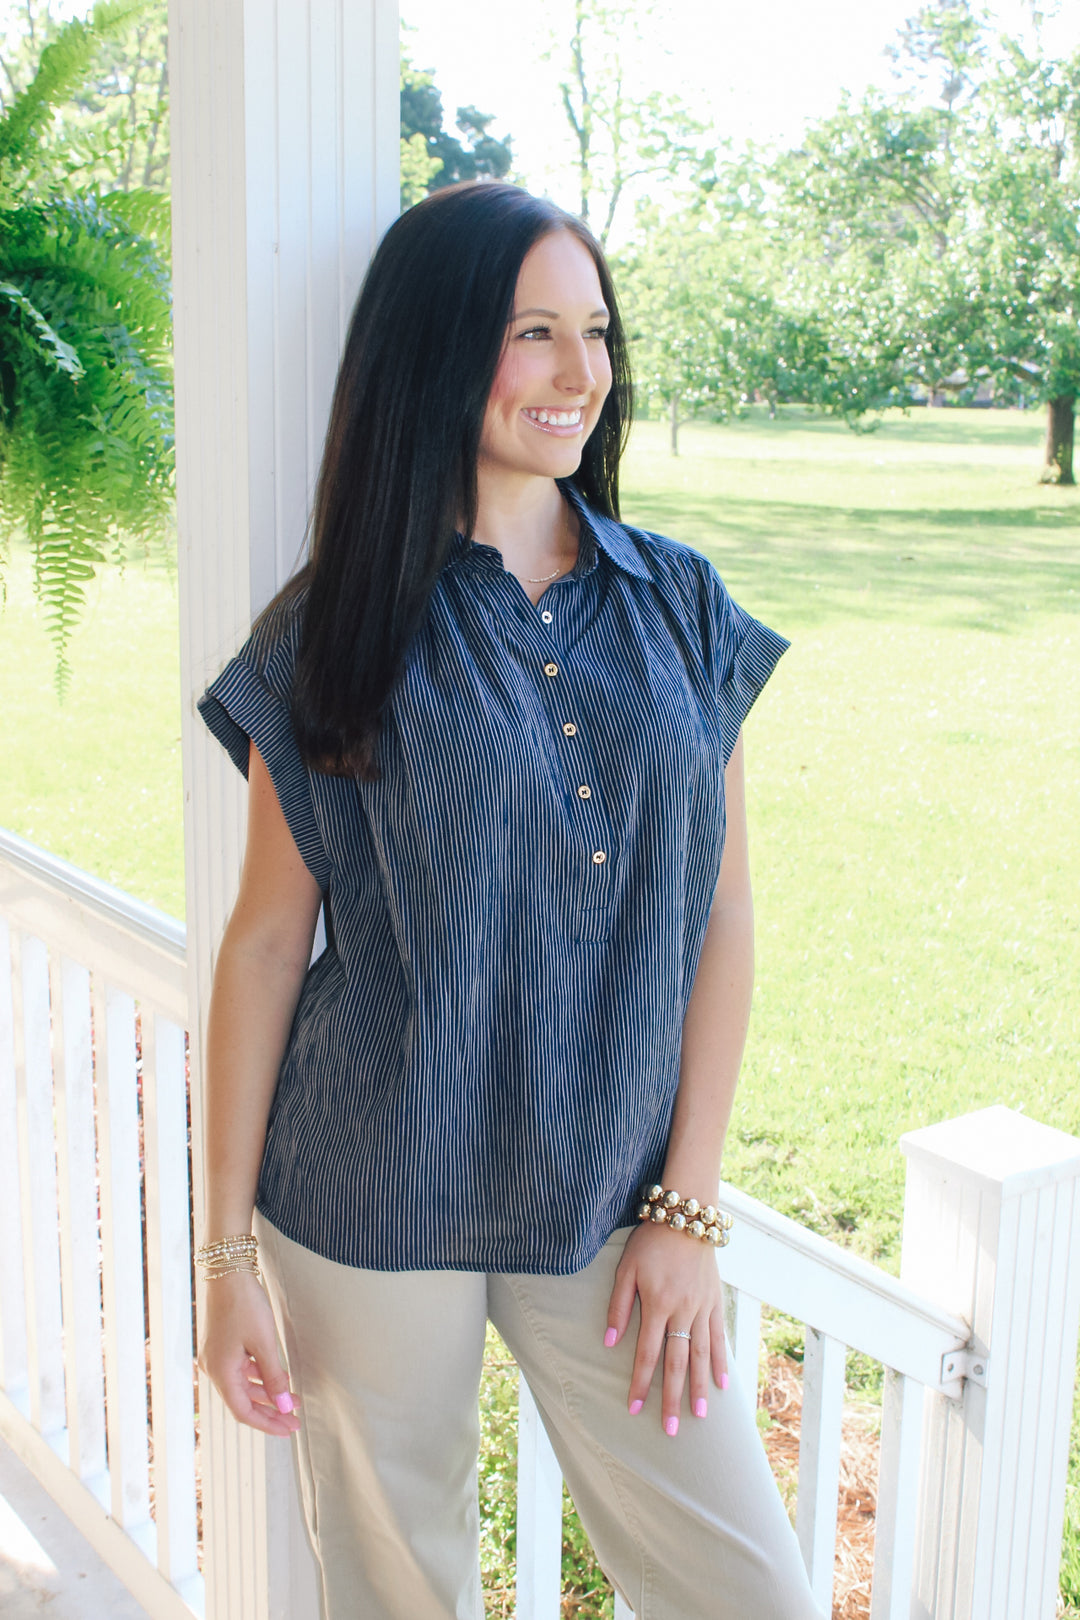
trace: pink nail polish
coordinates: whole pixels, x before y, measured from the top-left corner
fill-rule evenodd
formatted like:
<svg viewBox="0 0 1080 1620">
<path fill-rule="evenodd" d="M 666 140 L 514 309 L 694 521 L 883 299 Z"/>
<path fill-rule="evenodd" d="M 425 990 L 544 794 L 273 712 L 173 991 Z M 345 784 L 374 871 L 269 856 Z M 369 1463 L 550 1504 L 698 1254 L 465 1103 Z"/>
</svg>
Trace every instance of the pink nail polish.
<svg viewBox="0 0 1080 1620">
<path fill-rule="evenodd" d="M 642 1409 L 644 1403 L 639 1398 L 630 1403 L 629 1409 L 630 1415 L 637 1415 Z"/>
<path fill-rule="evenodd" d="M 677 1434 L 679 1426 L 679 1421 L 677 1417 L 671 1416 L 666 1419 L 664 1425 L 665 1431 L 668 1435 L 673 1437 Z"/>
<path fill-rule="evenodd" d="M 609 1348 L 614 1346 L 617 1341 L 618 1336 L 617 1329 L 613 1327 L 610 1327 L 605 1331 L 604 1342 L 605 1347 Z"/>
<path fill-rule="evenodd" d="M 707 1414 L 707 1403 L 705 1398 L 699 1397 L 694 1403 L 694 1414 L 699 1418 L 704 1418 Z"/>
<path fill-rule="evenodd" d="M 721 1390 L 727 1390 L 729 1383 L 729 1378 L 727 1372 L 721 1374 L 720 1385 Z"/>
<path fill-rule="evenodd" d="M 292 1412 L 294 1408 L 293 1398 L 289 1392 L 283 1392 L 275 1397 L 275 1404 L 278 1410 L 283 1414 L 287 1414 Z"/>
</svg>

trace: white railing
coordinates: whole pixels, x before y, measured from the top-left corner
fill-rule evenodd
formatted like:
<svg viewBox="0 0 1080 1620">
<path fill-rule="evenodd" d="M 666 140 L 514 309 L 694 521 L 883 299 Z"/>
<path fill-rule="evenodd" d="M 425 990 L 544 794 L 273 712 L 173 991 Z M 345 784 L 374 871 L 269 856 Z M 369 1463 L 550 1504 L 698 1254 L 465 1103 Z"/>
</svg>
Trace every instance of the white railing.
<svg viewBox="0 0 1080 1620">
<path fill-rule="evenodd" d="M 197 1556 L 184 940 L 181 925 L 0 831 L 0 1432 L 156 1620 L 189 1620 L 204 1608 Z M 902 1142 L 909 1161 L 900 1281 L 728 1186 L 723 1199 L 737 1219 L 732 1243 L 718 1258 L 730 1292 L 732 1352 L 745 1389 L 757 1387 L 762 1302 L 806 1324 L 796 1530 L 822 1611 L 831 1611 L 847 1348 L 862 1352 L 885 1367 L 871 1617 L 881 1620 L 1051 1620 L 1055 1603 L 1080 1295 L 1080 1142 L 1000 1107 L 913 1133 Z M 561 1477 L 527 1389 L 522 1386 L 519 1428 L 517 1594 L 518 1620 L 556 1620 L 560 1612 Z"/>
<path fill-rule="evenodd" d="M 191 1620 L 203 1604 L 197 1540 L 186 1060 L 186 970 L 183 926 L 4 832 L 0 834 L 0 1433 L 156 1620 Z"/>
</svg>

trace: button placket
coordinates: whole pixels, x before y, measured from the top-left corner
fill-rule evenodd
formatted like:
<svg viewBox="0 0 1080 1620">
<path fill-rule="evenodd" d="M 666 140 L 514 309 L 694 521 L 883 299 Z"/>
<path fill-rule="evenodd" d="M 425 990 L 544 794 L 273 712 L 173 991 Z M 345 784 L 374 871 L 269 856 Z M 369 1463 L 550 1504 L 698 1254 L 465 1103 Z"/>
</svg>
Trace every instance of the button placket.
<svg viewBox="0 0 1080 1620">
<path fill-rule="evenodd" d="M 559 717 L 561 749 L 566 780 L 574 795 L 577 810 L 570 812 L 578 830 L 580 886 L 576 898 L 575 932 L 582 938 L 603 938 L 606 932 L 607 908 L 610 892 L 609 864 L 612 857 L 611 829 L 597 796 L 596 774 L 577 720 Z M 541 688 L 550 690 L 565 717 L 567 707 L 574 708 L 566 702 L 568 678 L 565 666 L 550 661 L 542 666 L 547 679 Z"/>
</svg>

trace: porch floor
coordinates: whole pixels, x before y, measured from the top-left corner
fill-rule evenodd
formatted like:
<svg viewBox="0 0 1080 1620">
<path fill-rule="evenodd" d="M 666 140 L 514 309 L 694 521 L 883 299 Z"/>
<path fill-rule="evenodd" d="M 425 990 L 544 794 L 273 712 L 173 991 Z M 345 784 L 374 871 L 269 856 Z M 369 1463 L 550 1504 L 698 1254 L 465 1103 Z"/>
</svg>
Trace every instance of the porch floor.
<svg viewBox="0 0 1080 1620">
<path fill-rule="evenodd" d="M 58 1508 L 11 1449 L 0 1440 L 0 1611 L 6 1620 L 149 1620 L 143 1609 Z"/>
</svg>

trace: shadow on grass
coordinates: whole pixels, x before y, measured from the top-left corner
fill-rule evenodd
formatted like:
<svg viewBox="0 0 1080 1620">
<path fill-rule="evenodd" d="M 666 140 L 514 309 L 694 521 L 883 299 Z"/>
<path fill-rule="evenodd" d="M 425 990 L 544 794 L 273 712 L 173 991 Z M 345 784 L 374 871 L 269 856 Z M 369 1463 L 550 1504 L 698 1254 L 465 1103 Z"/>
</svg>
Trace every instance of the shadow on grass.
<svg viewBox="0 0 1080 1620">
<path fill-rule="evenodd" d="M 699 501 L 681 492 L 631 497 L 624 514 L 627 521 L 679 539 L 709 555 L 728 582 L 750 585 L 754 600 L 780 603 L 785 614 L 804 625 L 853 616 L 891 622 L 911 615 L 928 623 L 1003 632 L 1031 623 L 1031 614 L 1080 612 L 1080 507 L 1071 500 L 1068 509 L 867 509 L 732 499 Z"/>
<path fill-rule="evenodd" d="M 781 436 L 792 433 L 890 440 L 901 438 L 906 442 L 934 444 L 986 444 L 1032 450 L 1037 459 L 1045 428 L 1044 413 L 945 408 L 927 411 L 924 407 L 915 407 L 907 417 L 900 410 L 889 411 L 883 418 L 866 420 L 858 431 L 848 428 L 836 418 L 814 412 L 803 406 L 783 406 L 775 418 L 770 418 L 765 407 L 752 408 L 743 416 L 718 424 L 687 422 L 685 432 L 693 433 L 695 426 L 709 426 L 711 432 Z"/>
</svg>

